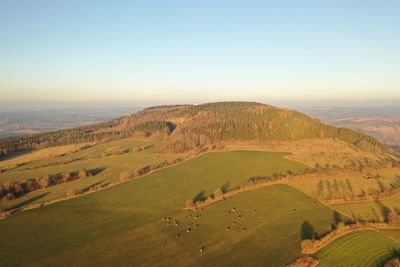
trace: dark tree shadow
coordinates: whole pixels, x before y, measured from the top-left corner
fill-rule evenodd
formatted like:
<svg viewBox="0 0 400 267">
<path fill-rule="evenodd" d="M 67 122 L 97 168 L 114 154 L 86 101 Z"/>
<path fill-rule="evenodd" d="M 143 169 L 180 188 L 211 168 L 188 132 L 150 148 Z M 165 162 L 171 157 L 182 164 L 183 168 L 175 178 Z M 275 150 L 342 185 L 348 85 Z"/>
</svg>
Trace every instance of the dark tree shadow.
<svg viewBox="0 0 400 267">
<path fill-rule="evenodd" d="M 380 210 L 384 219 L 384 222 L 387 223 L 388 221 L 388 216 L 390 212 L 390 208 L 386 206 L 379 200 L 375 200 L 375 203 Z"/>
<path fill-rule="evenodd" d="M 15 205 L 9 208 L 11 209 L 15 209 L 23 207 L 35 201 L 44 197 L 50 193 L 48 192 L 46 192 L 39 195 L 35 196 L 34 196 L 26 200 Z"/>
<path fill-rule="evenodd" d="M 193 199 L 193 203 L 196 203 L 198 201 L 205 201 L 207 198 L 205 194 L 205 190 L 201 190 Z"/>
<path fill-rule="evenodd" d="M 334 210 L 333 213 L 333 219 L 336 225 L 338 225 L 341 221 L 342 223 L 342 219 L 340 213 L 338 211 Z"/>
<path fill-rule="evenodd" d="M 15 158 L 16 157 L 29 153 L 29 151 L 27 152 L 11 152 L 6 155 L 0 156 L 0 162 L 3 161 Z"/>
<path fill-rule="evenodd" d="M 176 124 L 173 123 L 169 121 L 168 122 L 167 120 L 166 125 L 168 129 L 170 134 L 176 129 Z"/>
<path fill-rule="evenodd" d="M 94 176 L 95 176 L 100 173 L 104 171 L 104 170 L 108 168 L 106 167 L 97 167 L 99 168 L 90 169 L 89 172 Z"/>
<path fill-rule="evenodd" d="M 380 264 L 377 266 L 383 266 L 389 261 L 393 259 L 398 258 L 400 257 L 400 250 L 395 248 L 392 248 L 392 249 L 391 253 L 381 260 Z"/>
<path fill-rule="evenodd" d="M 309 239 L 313 239 L 314 237 L 314 228 L 312 224 L 308 221 L 305 221 L 302 223 L 301 230 L 300 234 L 301 240 Z"/>
<path fill-rule="evenodd" d="M 102 181 L 97 182 L 90 185 L 82 189 L 82 192 L 86 192 L 90 190 L 91 188 L 96 186 L 99 185 L 105 181 L 106 180 L 102 180 Z"/>
</svg>

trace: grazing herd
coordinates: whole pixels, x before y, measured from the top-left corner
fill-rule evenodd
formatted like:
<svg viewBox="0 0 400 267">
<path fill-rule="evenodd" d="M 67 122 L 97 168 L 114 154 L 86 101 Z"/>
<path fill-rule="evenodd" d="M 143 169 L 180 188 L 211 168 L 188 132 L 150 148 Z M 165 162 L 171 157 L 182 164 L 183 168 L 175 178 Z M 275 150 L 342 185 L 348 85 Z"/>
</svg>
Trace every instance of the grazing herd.
<svg viewBox="0 0 400 267">
<path fill-rule="evenodd" d="M 193 211 L 188 211 L 188 213 L 185 217 L 185 220 L 189 220 L 190 224 L 186 227 L 187 223 L 182 223 L 177 219 L 170 217 L 165 217 L 161 220 L 168 226 L 172 225 L 178 227 L 178 231 L 175 236 L 176 240 L 182 237 L 182 232 L 190 233 L 196 229 L 200 227 L 200 223 L 196 223 L 195 220 L 200 220 L 203 215 L 202 211 L 205 209 L 203 208 Z M 243 223 L 239 223 L 243 221 L 244 213 L 243 211 L 239 211 L 232 200 L 232 207 L 227 210 L 227 214 L 235 219 L 230 224 L 226 226 L 225 230 L 228 231 L 236 230 L 245 231 L 247 230 L 247 226 Z M 206 246 L 202 245 L 199 250 L 201 254 L 205 251 L 205 247 Z M 253 212 L 255 214 L 257 213 L 257 209 L 254 209 Z M 263 218 L 259 215 L 258 218 L 260 220 Z M 162 244 L 166 245 L 167 241 Z M 241 226 L 234 227 L 239 224 Z"/>
</svg>

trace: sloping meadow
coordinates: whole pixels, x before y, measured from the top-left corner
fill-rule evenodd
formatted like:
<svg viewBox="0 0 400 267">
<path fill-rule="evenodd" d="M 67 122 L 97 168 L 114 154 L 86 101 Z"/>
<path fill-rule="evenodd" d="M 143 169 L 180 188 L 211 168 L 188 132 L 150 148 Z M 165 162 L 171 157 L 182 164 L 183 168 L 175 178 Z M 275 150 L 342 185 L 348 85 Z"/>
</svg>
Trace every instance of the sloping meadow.
<svg viewBox="0 0 400 267">
<path fill-rule="evenodd" d="M 202 210 L 189 212 L 184 210 L 185 201 L 202 191 L 207 195 L 217 188 L 228 183 L 233 186 L 245 181 L 250 177 L 260 175 L 268 175 L 289 170 L 294 173 L 300 172 L 307 167 L 283 158 L 284 153 L 275 153 L 248 151 L 210 153 L 169 168 L 158 171 L 145 177 L 85 196 L 36 209 L 15 214 L 0 222 L 0 230 L 3 239 L 8 241 L 0 243 L 0 257 L 4 266 L 26 265 L 37 266 L 49 265 L 68 266 L 72 265 L 89 266 L 101 265 L 116 266 L 124 265 L 141 266 L 227 266 L 252 266 L 256 265 L 283 266 L 300 256 L 300 229 L 303 221 L 309 221 L 319 233 L 328 230 L 332 221 L 332 211 L 304 194 L 287 185 L 274 185 L 249 192 L 241 193 L 223 202 L 216 203 L 206 207 Z"/>
</svg>

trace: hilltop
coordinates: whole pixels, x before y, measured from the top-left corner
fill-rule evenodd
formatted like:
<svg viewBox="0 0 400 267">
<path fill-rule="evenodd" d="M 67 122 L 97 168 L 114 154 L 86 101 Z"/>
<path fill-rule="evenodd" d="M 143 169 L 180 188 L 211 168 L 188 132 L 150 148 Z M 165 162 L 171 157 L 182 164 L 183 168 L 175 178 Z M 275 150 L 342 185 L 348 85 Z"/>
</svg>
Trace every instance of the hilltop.
<svg viewBox="0 0 400 267">
<path fill-rule="evenodd" d="M 162 106 L 147 108 L 131 115 L 91 125 L 45 133 L 29 135 L 22 137 L 12 137 L 0 139 L 0 150 L 3 155 L 12 152 L 26 151 L 54 146 L 97 141 L 106 142 L 131 137 L 156 139 L 165 141 L 164 151 L 173 152 L 183 152 L 213 147 L 225 142 L 246 142 L 267 143 L 281 141 L 295 141 L 316 138 L 334 138 L 353 145 L 364 151 L 375 153 L 381 153 L 385 151 L 385 146 L 373 137 L 353 131 L 347 128 L 338 128 L 330 126 L 299 112 L 254 102 L 218 102 L 199 105 L 184 105 Z"/>
</svg>

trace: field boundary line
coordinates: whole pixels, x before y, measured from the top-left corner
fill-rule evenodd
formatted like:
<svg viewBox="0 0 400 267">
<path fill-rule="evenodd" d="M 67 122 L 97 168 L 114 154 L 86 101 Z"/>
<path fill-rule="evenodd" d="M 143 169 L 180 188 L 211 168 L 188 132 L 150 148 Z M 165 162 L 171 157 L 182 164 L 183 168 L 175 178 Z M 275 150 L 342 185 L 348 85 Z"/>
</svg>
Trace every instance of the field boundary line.
<svg viewBox="0 0 400 267">
<path fill-rule="evenodd" d="M 40 202 L 21 207 L 5 211 L 0 213 L 0 221 L 4 219 L 17 212 L 35 209 L 54 204 L 59 202 L 68 200 L 85 196 L 94 193 L 108 189 L 115 186 L 119 185 L 139 179 L 143 178 L 158 171 L 172 167 L 176 166 L 190 160 L 195 158 L 200 155 L 196 155 L 186 158 L 181 161 L 158 169 L 152 170 L 143 175 L 130 179 L 122 181 L 111 183 L 107 186 L 94 190 L 88 190 L 88 191 L 78 195 L 70 197 L 63 197 L 47 201 L 48 202 Z"/>
</svg>

